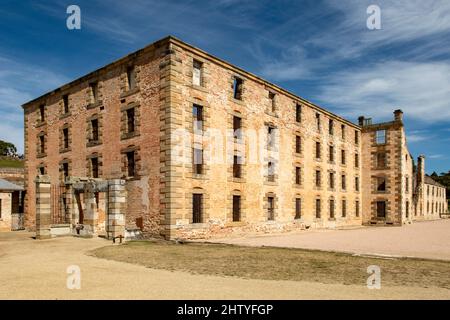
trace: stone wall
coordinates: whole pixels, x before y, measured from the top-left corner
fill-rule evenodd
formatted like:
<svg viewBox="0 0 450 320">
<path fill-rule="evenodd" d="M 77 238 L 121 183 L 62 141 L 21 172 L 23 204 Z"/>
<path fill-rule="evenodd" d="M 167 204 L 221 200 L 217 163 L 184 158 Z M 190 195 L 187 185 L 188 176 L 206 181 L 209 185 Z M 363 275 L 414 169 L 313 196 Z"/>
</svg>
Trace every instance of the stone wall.
<svg viewBox="0 0 450 320">
<path fill-rule="evenodd" d="M 172 165 L 172 188 L 169 196 L 176 215 L 170 214 L 171 237 L 188 237 L 223 235 L 239 230 L 245 233 L 255 231 L 272 232 L 306 227 L 332 227 L 361 225 L 361 209 L 357 217 L 356 200 L 361 206 L 361 192 L 356 190 L 355 177 L 361 178 L 361 164 L 355 165 L 355 155 L 361 153 L 360 141 L 355 145 L 355 134 L 360 135 L 359 127 L 310 103 L 292 95 L 279 88 L 229 65 L 210 58 L 201 52 L 182 45 L 173 45 L 171 69 L 174 76 L 171 109 L 175 129 L 185 133 L 181 151 L 179 141 L 173 139 L 171 149 L 183 153 L 182 160 Z M 204 175 L 193 174 L 192 157 L 192 143 L 200 139 L 205 152 Z M 192 224 L 192 199 L 194 192 L 203 194 L 203 223 Z M 194 133 L 192 111 L 194 103 L 203 107 L 203 134 Z M 233 129 L 233 114 L 242 117 L 242 124 L 244 140 L 236 143 L 229 131 Z M 244 158 L 242 179 L 232 177 L 232 153 L 238 153 Z M 241 214 L 244 218 L 238 222 L 232 222 L 232 194 L 241 195 Z M 276 150 L 265 151 L 267 124 L 276 128 Z M 192 68 L 194 59 L 201 62 L 203 76 L 201 86 L 192 84 Z M 242 100 L 233 99 L 233 76 L 243 78 L 243 89 Z M 276 200 L 274 221 L 268 221 L 267 208 L 267 195 L 273 195 Z M 275 182 L 267 181 L 267 160 L 272 157 L 276 162 Z M 301 219 L 295 219 L 295 198 L 301 198 Z M 316 199 L 320 199 L 322 204 L 321 217 L 316 219 L 315 209 Z M 315 170 L 321 170 L 322 182 L 320 188 L 315 186 Z M 295 153 L 295 135 L 301 136 L 301 153 Z M 295 184 L 295 166 L 301 167 L 301 184 Z M 330 218 L 329 199 L 335 202 L 335 218 Z M 315 159 L 316 141 L 321 143 L 321 159 Z M 296 104 L 302 107 L 301 122 L 296 122 Z M 334 188 L 329 187 L 329 172 L 334 172 L 335 178 Z M 275 93 L 275 109 L 273 113 L 269 93 Z M 330 145 L 334 147 L 334 160 L 330 161 L 328 154 Z M 321 126 L 318 131 L 316 124 L 316 114 L 320 115 Z M 346 164 L 341 164 L 341 150 L 345 151 Z M 329 134 L 329 120 L 333 120 L 334 132 Z M 345 174 L 345 191 L 342 187 L 341 178 Z M 345 217 L 342 215 L 345 200 Z M 344 125 L 344 136 L 340 127 Z"/>
<path fill-rule="evenodd" d="M 401 110 L 396 110 L 393 122 L 388 122 L 372 124 L 370 120 L 360 117 L 360 124 L 362 127 L 362 142 L 363 146 L 362 150 L 363 172 L 362 188 L 363 192 L 363 224 L 372 224 L 376 223 L 400 225 L 412 222 L 413 208 L 413 196 L 414 192 L 413 185 L 414 176 L 413 171 L 413 160 L 407 148 L 406 139 Z M 386 217 L 379 216 L 377 207 L 379 202 L 385 202 L 386 206 Z M 385 141 L 381 143 L 377 139 L 377 133 L 385 132 Z M 379 186 L 381 179 L 385 179 L 386 185 L 385 190 L 379 190 Z M 386 160 L 380 160 L 382 156 Z"/>
<path fill-rule="evenodd" d="M 429 220 L 438 219 L 441 214 L 445 214 L 448 210 L 448 206 L 446 198 L 445 189 L 444 187 L 439 186 L 435 184 L 430 184 L 424 183 L 424 202 L 423 204 L 424 208 L 424 212 L 423 219 Z"/>
<path fill-rule="evenodd" d="M 138 220 L 145 232 L 151 235 L 161 234 L 160 219 L 160 192 L 159 188 L 160 178 L 160 60 L 166 49 L 156 43 L 137 53 L 126 57 L 104 68 L 98 70 L 24 106 L 25 116 L 25 136 L 26 182 L 27 193 L 25 207 L 26 227 L 32 230 L 35 224 L 35 205 L 34 200 L 36 195 L 34 180 L 41 167 L 54 185 L 63 179 L 63 162 L 68 164 L 69 176 L 82 177 L 92 177 L 91 158 L 96 156 L 99 160 L 99 174 L 101 178 L 108 179 L 125 178 L 130 201 L 127 201 L 126 216 L 126 224 L 135 225 Z M 126 110 L 131 106 L 136 107 L 135 133 L 126 135 Z M 127 177 L 126 154 L 127 150 L 135 150 L 137 174 L 133 177 Z M 134 65 L 136 77 L 136 89 L 129 90 L 127 86 L 127 69 Z M 100 140 L 91 141 L 91 119 L 98 119 Z M 69 128 L 69 148 L 62 148 L 62 128 Z M 90 85 L 98 82 L 98 100 L 94 103 Z M 40 155 L 38 136 L 45 135 L 45 153 Z M 68 95 L 69 113 L 64 112 L 63 103 L 63 95 Z M 40 121 L 39 105 L 45 104 L 45 121 Z"/>
<path fill-rule="evenodd" d="M 11 231 L 11 219 L 12 197 L 12 192 L 0 191 L 0 201 L 1 205 L 0 212 L 1 212 L 0 219 L 0 232 L 3 231 Z"/>
<path fill-rule="evenodd" d="M 0 178 L 4 179 L 17 185 L 22 186 L 24 185 L 24 169 L 22 168 L 0 168 Z"/>
</svg>

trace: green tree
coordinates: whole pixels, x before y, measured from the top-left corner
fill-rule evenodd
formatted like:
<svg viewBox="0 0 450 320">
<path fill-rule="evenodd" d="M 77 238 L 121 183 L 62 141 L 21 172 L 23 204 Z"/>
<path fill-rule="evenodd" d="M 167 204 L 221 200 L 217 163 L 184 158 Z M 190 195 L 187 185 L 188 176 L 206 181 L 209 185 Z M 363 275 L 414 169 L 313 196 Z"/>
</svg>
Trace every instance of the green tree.
<svg viewBox="0 0 450 320">
<path fill-rule="evenodd" d="M 437 175 L 434 171 L 432 175 L 430 176 L 434 177 L 432 178 L 441 184 L 446 187 L 446 195 L 448 200 L 450 197 L 450 171 L 446 172 L 448 173 L 442 173 L 439 175 Z"/>
<path fill-rule="evenodd" d="M 0 156 L 14 156 L 17 154 L 17 150 L 14 144 L 1 140 L 0 141 Z"/>
</svg>

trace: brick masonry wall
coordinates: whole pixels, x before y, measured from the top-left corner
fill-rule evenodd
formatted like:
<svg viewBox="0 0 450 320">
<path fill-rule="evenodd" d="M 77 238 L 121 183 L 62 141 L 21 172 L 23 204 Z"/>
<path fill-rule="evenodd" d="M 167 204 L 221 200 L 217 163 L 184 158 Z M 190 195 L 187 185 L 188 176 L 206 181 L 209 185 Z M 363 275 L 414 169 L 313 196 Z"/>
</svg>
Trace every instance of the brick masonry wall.
<svg viewBox="0 0 450 320">
<path fill-rule="evenodd" d="M 243 179 L 232 179 L 231 161 L 225 162 L 226 153 L 222 150 L 224 161 L 217 163 L 208 163 L 204 164 L 205 174 L 198 176 L 193 175 L 191 161 L 192 143 L 185 143 L 184 153 L 189 160 L 176 169 L 176 180 L 184 195 L 177 195 L 177 219 L 171 220 L 172 228 L 176 230 L 174 236 L 187 237 L 210 236 L 230 233 L 229 228 L 242 229 L 249 232 L 253 230 L 273 230 L 290 229 L 307 225 L 318 227 L 327 227 L 361 225 L 361 217 L 356 217 L 355 200 L 362 202 L 360 192 L 355 191 L 354 177 L 361 177 L 361 166 L 355 167 L 354 159 L 356 154 L 361 154 L 361 144 L 355 145 L 355 131 L 360 135 L 359 128 L 307 103 L 299 101 L 274 87 L 270 88 L 260 81 L 247 77 L 235 69 L 229 68 L 210 60 L 198 53 L 179 46 L 175 51 L 177 61 L 176 68 L 182 70 L 177 88 L 182 92 L 181 106 L 177 104 L 177 112 L 181 114 L 182 123 L 177 126 L 186 129 L 190 134 L 190 141 L 194 140 L 192 121 L 192 108 L 194 103 L 203 106 L 204 114 L 203 130 L 219 130 L 214 133 L 204 134 L 205 159 L 209 154 L 209 147 L 218 136 L 227 137 L 227 130 L 232 129 L 232 116 L 238 113 L 242 118 L 244 130 L 254 130 L 263 137 L 268 123 L 278 128 L 278 138 L 279 162 L 276 166 L 276 179 L 274 183 L 267 182 L 264 175 L 268 155 L 254 155 L 249 148 L 252 142 L 247 141 L 242 145 L 235 145 L 231 148 L 242 151 L 246 162 L 243 168 L 244 174 Z M 204 224 L 192 224 L 192 193 L 204 193 Z M 242 194 L 242 213 L 246 216 L 242 222 L 232 222 L 230 201 L 233 193 Z M 192 67 L 194 58 L 203 63 L 203 77 L 202 86 L 192 85 Z M 232 80 L 235 75 L 243 78 L 243 100 L 237 100 L 232 97 Z M 264 199 L 271 193 L 276 196 L 275 221 L 267 221 L 267 209 Z M 302 198 L 302 219 L 295 221 L 295 197 Z M 319 220 L 315 218 L 315 198 L 320 198 L 322 202 L 322 216 Z M 334 196 L 335 201 L 335 220 L 329 219 L 328 201 Z M 302 151 L 300 155 L 295 154 L 295 134 L 302 136 Z M 302 103 L 302 122 L 297 124 L 295 118 L 296 102 Z M 271 103 L 268 97 L 269 89 L 276 94 L 276 113 L 271 113 Z M 322 173 L 322 185 L 320 189 L 315 188 L 315 171 L 317 167 Z M 328 171 L 335 172 L 335 187 L 332 191 L 328 186 Z M 294 179 L 295 166 L 301 166 L 301 184 L 297 186 Z M 320 141 L 322 148 L 322 160 L 315 160 L 316 141 Z M 334 145 L 335 155 L 333 164 L 328 161 L 328 145 Z M 319 133 L 316 129 L 315 122 L 316 112 L 320 113 L 322 126 Z M 334 119 L 334 136 L 328 133 L 328 119 Z M 346 165 L 340 165 L 340 149 L 346 150 Z M 341 189 L 341 174 L 346 174 L 346 190 Z M 346 217 L 342 217 L 342 200 L 346 200 Z M 341 140 L 341 124 L 345 125 L 345 138 Z M 261 149 L 264 142 L 260 139 L 257 143 Z"/>
<path fill-rule="evenodd" d="M 25 111 L 25 136 L 26 182 L 27 191 L 25 211 L 26 228 L 33 229 L 35 225 L 35 198 L 34 181 L 40 166 L 44 167 L 53 184 L 61 180 L 61 164 L 65 161 L 69 163 L 70 176 L 83 177 L 91 175 L 89 162 L 91 155 L 98 155 L 101 160 L 100 177 L 107 179 L 123 178 L 126 174 L 123 150 L 131 148 L 137 150 L 137 177 L 127 179 L 126 187 L 129 199 L 126 210 L 126 223 L 133 226 L 137 219 L 142 219 L 145 233 L 158 236 L 161 232 L 159 223 L 160 207 L 160 192 L 159 188 L 160 176 L 160 135 L 160 76 L 159 69 L 161 49 L 154 45 L 138 55 L 131 55 L 107 67 L 86 77 L 26 106 Z M 137 135 L 123 137 L 123 109 L 130 105 L 139 105 Z M 101 139 L 99 144 L 89 142 L 89 119 L 98 118 Z M 126 70 L 129 65 L 134 65 L 136 70 L 137 90 L 128 90 L 126 83 Z M 66 150 L 60 149 L 62 129 L 65 126 L 69 128 L 70 148 Z M 46 138 L 46 155 L 40 156 L 37 151 L 38 143 L 37 138 L 41 132 Z M 99 103 L 90 103 L 92 98 L 89 83 L 98 82 Z M 63 94 L 69 94 L 69 114 L 62 114 L 62 98 Z M 40 103 L 45 103 L 46 122 L 39 123 L 39 107 Z"/>
</svg>

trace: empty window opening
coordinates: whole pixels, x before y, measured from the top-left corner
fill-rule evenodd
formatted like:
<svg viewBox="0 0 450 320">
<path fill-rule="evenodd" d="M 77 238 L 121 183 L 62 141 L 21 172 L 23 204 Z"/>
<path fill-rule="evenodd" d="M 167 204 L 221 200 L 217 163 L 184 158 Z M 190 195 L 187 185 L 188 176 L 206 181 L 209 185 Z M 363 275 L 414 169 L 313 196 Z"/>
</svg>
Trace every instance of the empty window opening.
<svg viewBox="0 0 450 320">
<path fill-rule="evenodd" d="M 269 162 L 268 163 L 268 174 L 267 178 L 269 182 L 274 182 L 275 180 L 275 166 L 273 162 L 271 161 Z"/>
<path fill-rule="evenodd" d="M 301 122 L 302 114 L 302 109 L 301 105 L 297 104 L 296 105 L 296 122 Z"/>
<path fill-rule="evenodd" d="M 63 178 L 65 179 L 69 177 L 69 164 L 66 162 L 65 161 L 62 165 L 63 169 Z"/>
<path fill-rule="evenodd" d="M 321 146 L 320 142 L 316 142 L 316 150 L 315 148 L 316 159 L 320 159 L 321 157 Z"/>
<path fill-rule="evenodd" d="M 93 158 L 91 158 L 92 178 L 99 178 L 99 159 L 96 157 Z"/>
<path fill-rule="evenodd" d="M 234 77 L 233 84 L 233 95 L 234 99 L 241 100 L 242 100 L 242 93 L 243 81 L 242 79 L 238 77 Z"/>
<path fill-rule="evenodd" d="M 409 201 L 406 201 L 405 207 L 406 211 L 405 214 L 406 212 L 406 218 L 409 218 Z"/>
<path fill-rule="evenodd" d="M 316 113 L 316 126 L 318 131 L 320 131 L 321 127 L 321 123 L 320 114 L 318 113 Z"/>
<path fill-rule="evenodd" d="M 127 172 L 129 177 L 134 177 L 136 173 L 135 160 L 135 152 L 133 151 L 131 151 L 126 153 L 127 161 Z"/>
<path fill-rule="evenodd" d="M 275 128 L 271 126 L 268 126 L 267 129 L 267 141 L 268 148 L 270 148 L 274 147 L 275 143 Z"/>
<path fill-rule="evenodd" d="M 40 150 L 39 150 L 41 154 L 44 154 L 45 152 L 45 137 L 44 135 L 40 135 L 39 137 L 40 145 Z"/>
<path fill-rule="evenodd" d="M 69 96 L 67 95 L 63 95 L 63 113 L 65 114 L 69 113 Z"/>
<path fill-rule="evenodd" d="M 203 195 L 201 194 L 193 194 L 193 223 L 202 223 L 203 217 Z"/>
<path fill-rule="evenodd" d="M 268 220 L 274 220 L 274 197 L 268 197 Z"/>
<path fill-rule="evenodd" d="M 239 140 L 242 139 L 242 118 L 237 116 L 233 116 L 233 127 L 234 137 Z"/>
<path fill-rule="evenodd" d="M 376 203 L 377 213 L 377 217 L 380 218 L 385 218 L 386 216 L 386 202 L 384 201 L 377 201 Z"/>
<path fill-rule="evenodd" d="M 127 124 L 127 133 L 134 133 L 135 131 L 135 108 L 130 108 L 126 110 Z"/>
<path fill-rule="evenodd" d="M 127 67 L 127 78 L 128 90 L 132 90 L 135 89 L 136 85 L 136 77 L 135 68 L 134 66 L 131 66 Z"/>
<path fill-rule="evenodd" d="M 332 172 L 330 172 L 329 175 L 329 185 L 330 189 L 334 189 L 335 185 L 335 174 Z"/>
<path fill-rule="evenodd" d="M 91 95 L 91 102 L 94 103 L 98 102 L 98 83 L 96 82 L 92 83 L 90 83 Z"/>
<path fill-rule="evenodd" d="M 241 167 L 242 163 L 242 159 L 240 156 L 234 155 L 233 164 L 233 177 L 237 178 L 241 178 L 242 174 L 242 169 Z"/>
<path fill-rule="evenodd" d="M 302 184 L 301 183 L 301 169 L 300 167 L 296 167 L 295 170 L 295 183 L 298 185 Z"/>
<path fill-rule="evenodd" d="M 193 84 L 199 86 L 203 85 L 202 84 L 202 69 L 203 65 L 202 62 L 195 60 L 193 62 Z"/>
<path fill-rule="evenodd" d="M 377 167 L 380 168 L 386 168 L 387 164 L 387 157 L 386 153 L 382 152 L 377 154 Z"/>
<path fill-rule="evenodd" d="M 329 200 L 330 217 L 332 219 L 336 218 L 335 217 L 335 201 L 332 199 Z"/>
<path fill-rule="evenodd" d="M 271 111 L 273 114 L 276 110 L 276 100 L 275 96 L 276 97 L 275 93 L 271 92 L 268 93 L 270 94 L 268 94 L 271 106 Z"/>
<path fill-rule="evenodd" d="M 91 119 L 92 133 L 92 138 L 91 136 L 92 141 L 98 141 L 99 139 L 99 130 L 98 119 L 93 119 L 92 121 Z"/>
<path fill-rule="evenodd" d="M 347 202 L 346 200 L 342 200 L 342 217 L 346 217 L 347 211 Z"/>
<path fill-rule="evenodd" d="M 43 122 L 45 121 L 45 104 L 44 106 L 43 104 L 39 106 L 39 111 L 40 121 Z"/>
<path fill-rule="evenodd" d="M 194 131 L 202 131 L 203 129 L 203 106 L 202 106 L 195 104 L 193 106 L 193 119 Z"/>
<path fill-rule="evenodd" d="M 241 220 L 241 196 L 237 195 L 233 195 L 233 221 L 236 222 Z"/>
<path fill-rule="evenodd" d="M 383 177 L 378 177 L 377 180 L 377 191 L 386 191 L 386 179 Z"/>
<path fill-rule="evenodd" d="M 300 154 L 301 152 L 301 138 L 300 136 L 296 136 L 295 145 L 295 149 L 296 153 Z"/>
<path fill-rule="evenodd" d="M 63 149 L 68 149 L 69 147 L 69 130 L 68 128 L 64 128 L 63 131 Z"/>
<path fill-rule="evenodd" d="M 321 185 L 321 174 L 320 170 L 316 170 L 315 181 L 316 187 L 320 187 Z"/>
<path fill-rule="evenodd" d="M 330 162 L 334 162 L 334 146 L 329 146 L 329 160 Z"/>
<path fill-rule="evenodd" d="M 295 201 L 295 219 L 300 219 L 301 217 L 301 200 L 300 198 L 296 198 Z"/>
<path fill-rule="evenodd" d="M 376 143 L 379 144 L 385 144 L 386 142 L 386 130 L 377 130 L 376 133 Z"/>
<path fill-rule="evenodd" d="M 321 218 L 321 201 L 320 199 L 316 199 L 316 206 L 315 208 L 316 218 L 319 219 Z"/>
<path fill-rule="evenodd" d="M 359 217 L 360 213 L 360 206 L 359 201 L 355 201 L 355 213 L 356 217 Z"/>
<path fill-rule="evenodd" d="M 198 174 L 199 175 L 203 173 L 203 149 L 199 148 L 194 148 L 193 163 L 194 170 L 194 174 Z"/>
</svg>

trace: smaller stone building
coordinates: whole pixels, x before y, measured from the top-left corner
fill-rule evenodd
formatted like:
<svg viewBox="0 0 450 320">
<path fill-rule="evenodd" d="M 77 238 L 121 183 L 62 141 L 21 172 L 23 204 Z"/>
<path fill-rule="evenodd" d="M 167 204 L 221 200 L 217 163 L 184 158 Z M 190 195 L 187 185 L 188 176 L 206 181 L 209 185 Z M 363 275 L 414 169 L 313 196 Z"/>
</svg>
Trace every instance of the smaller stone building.
<svg viewBox="0 0 450 320">
<path fill-rule="evenodd" d="M 442 185 L 434 180 L 429 176 L 425 176 L 424 183 L 424 203 L 423 201 L 424 209 L 424 214 L 425 218 L 439 218 L 441 214 L 447 213 L 446 188 Z"/>
<path fill-rule="evenodd" d="M 24 189 L 22 187 L 12 183 L 0 178 L 0 231 L 10 231 L 18 228 L 14 226 L 17 225 L 17 221 L 15 221 L 21 210 L 21 194 Z"/>
</svg>

